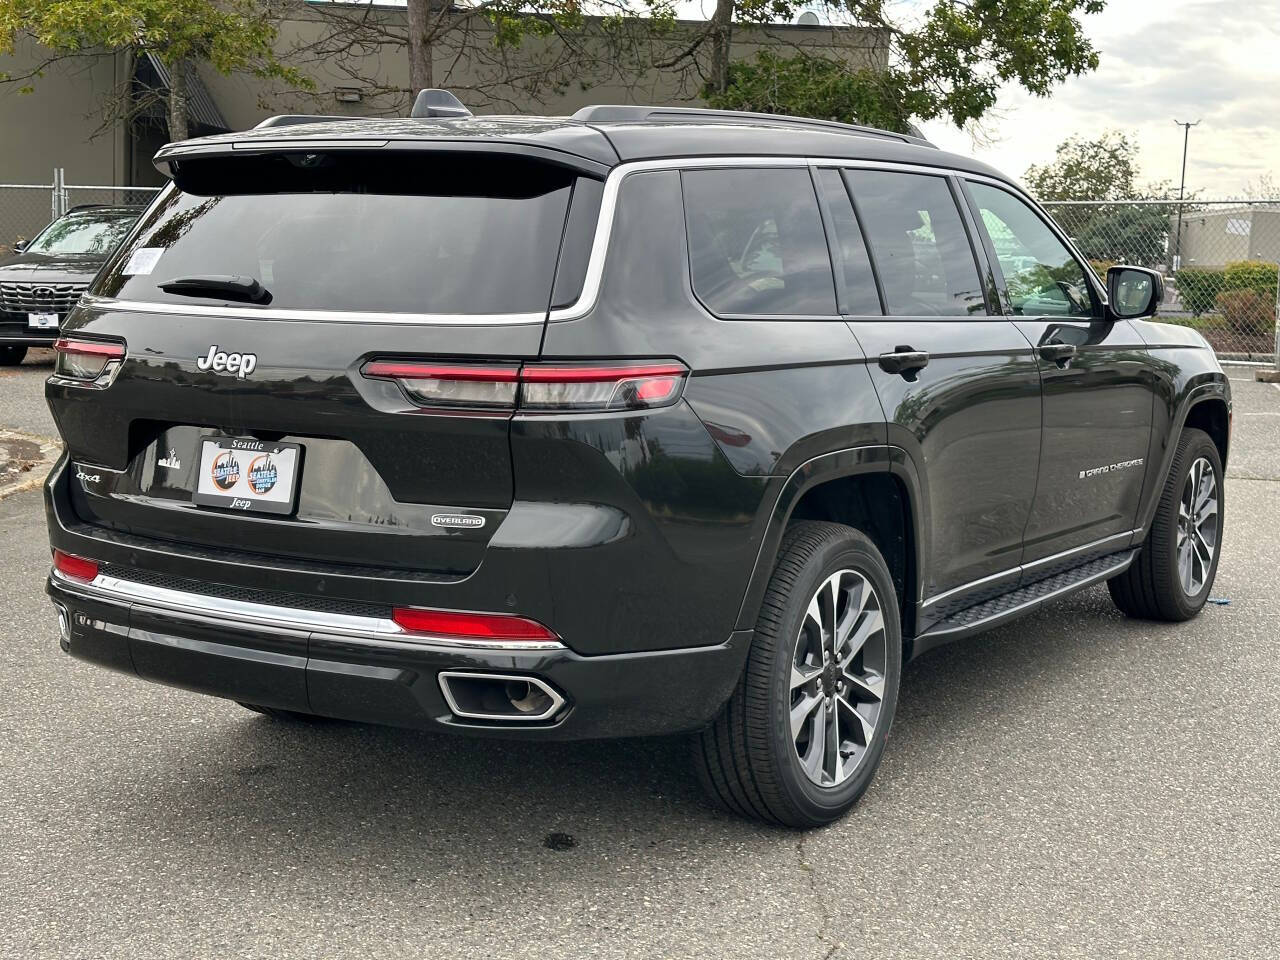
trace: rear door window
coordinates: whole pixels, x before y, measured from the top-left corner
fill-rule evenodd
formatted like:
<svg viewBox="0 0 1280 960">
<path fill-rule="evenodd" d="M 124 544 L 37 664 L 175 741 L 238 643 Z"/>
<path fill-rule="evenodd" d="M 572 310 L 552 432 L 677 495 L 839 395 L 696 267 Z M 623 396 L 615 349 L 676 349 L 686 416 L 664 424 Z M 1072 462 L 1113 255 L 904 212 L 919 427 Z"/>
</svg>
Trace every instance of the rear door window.
<svg viewBox="0 0 1280 960">
<path fill-rule="evenodd" d="M 882 285 L 888 314 L 896 316 L 919 316 L 986 315 L 987 309 L 975 256 L 954 197 L 946 180 L 939 176 L 861 169 L 844 171 L 846 179 L 855 200 Z"/>
<path fill-rule="evenodd" d="M 108 267 L 93 292 L 126 300 L 208 304 L 222 300 L 165 293 L 158 285 L 180 277 L 229 275 L 255 278 L 270 293 L 270 308 L 447 315 L 543 314 L 547 311 L 574 175 L 543 164 L 447 159 L 406 153 L 372 157 L 323 157 L 315 167 L 292 165 L 289 157 L 222 160 L 224 169 L 188 172 L 184 189 L 173 190 L 148 213 L 132 241 Z"/>
<path fill-rule="evenodd" d="M 711 312 L 723 316 L 781 317 L 837 315 L 831 264 L 812 181 L 807 168 L 730 169 L 684 170 L 682 178 L 694 293 Z"/>
</svg>

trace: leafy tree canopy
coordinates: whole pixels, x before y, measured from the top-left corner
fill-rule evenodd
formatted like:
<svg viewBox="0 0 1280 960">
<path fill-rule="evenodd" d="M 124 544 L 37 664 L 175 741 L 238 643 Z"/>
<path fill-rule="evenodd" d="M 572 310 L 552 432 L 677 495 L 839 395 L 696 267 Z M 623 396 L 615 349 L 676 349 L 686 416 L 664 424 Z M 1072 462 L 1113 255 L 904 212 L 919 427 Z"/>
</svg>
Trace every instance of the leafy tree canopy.
<svg viewBox="0 0 1280 960">
<path fill-rule="evenodd" d="M 1013 81 L 1036 96 L 1046 96 L 1066 78 L 1097 69 L 1098 55 L 1083 30 L 1079 15 L 1101 12 L 1105 0 L 937 0 L 908 24 L 895 19 L 886 0 L 825 0 L 832 23 L 878 29 L 893 45 L 888 71 L 857 69 L 831 55 L 802 51 L 788 58 L 764 51 L 748 62 L 729 62 L 723 83 L 713 74 L 704 92 L 711 103 L 722 108 L 763 110 L 873 124 L 906 131 L 910 120 L 946 118 L 959 127 L 983 117 L 996 103 L 1000 86 Z M 813 4 L 791 0 L 718 0 L 717 14 L 741 22 L 762 24 L 792 19 Z"/>
</svg>

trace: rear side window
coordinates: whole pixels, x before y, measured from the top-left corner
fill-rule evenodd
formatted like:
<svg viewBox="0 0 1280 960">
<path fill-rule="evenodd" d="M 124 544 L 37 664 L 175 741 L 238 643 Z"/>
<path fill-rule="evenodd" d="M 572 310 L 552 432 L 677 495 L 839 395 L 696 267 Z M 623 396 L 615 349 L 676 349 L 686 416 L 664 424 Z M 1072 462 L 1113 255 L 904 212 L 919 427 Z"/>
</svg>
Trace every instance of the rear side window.
<svg viewBox="0 0 1280 960">
<path fill-rule="evenodd" d="M 149 212 L 135 237 L 105 271 L 93 292 L 128 300 L 219 305 L 224 299 L 165 293 L 158 285 L 177 278 L 230 275 L 254 278 L 269 292 L 271 308 L 460 315 L 545 313 L 551 299 L 553 281 L 574 175 L 545 165 L 471 157 L 466 161 L 405 153 L 377 157 L 325 156 L 312 160 L 281 156 L 223 160 L 213 170 L 181 170 L 179 186 Z"/>
<path fill-rule="evenodd" d="M 946 182 L 942 177 L 872 170 L 845 170 L 845 176 L 858 207 L 882 285 L 888 314 L 896 316 L 934 316 L 986 314 L 986 306 L 976 261 L 956 202 Z"/>
<path fill-rule="evenodd" d="M 836 315 L 833 277 L 818 204 L 807 168 L 750 169 L 736 168 L 683 171 L 682 180 L 694 292 L 707 308 L 717 315 L 772 317 Z"/>
</svg>

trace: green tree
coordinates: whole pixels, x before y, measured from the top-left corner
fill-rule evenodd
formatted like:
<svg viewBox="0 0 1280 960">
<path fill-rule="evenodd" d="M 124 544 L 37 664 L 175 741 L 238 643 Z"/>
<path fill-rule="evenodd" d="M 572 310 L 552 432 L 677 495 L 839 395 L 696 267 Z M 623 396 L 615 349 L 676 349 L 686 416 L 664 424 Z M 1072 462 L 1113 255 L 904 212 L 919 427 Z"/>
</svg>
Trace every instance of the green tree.
<svg viewBox="0 0 1280 960">
<path fill-rule="evenodd" d="M 787 58 L 764 52 L 747 62 L 734 62 L 729 53 L 734 23 L 759 24 L 793 20 L 798 12 L 814 6 L 801 0 L 720 0 L 706 30 L 706 40 L 712 49 L 703 96 L 719 108 L 761 110 L 883 125 L 906 131 L 912 118 L 923 120 L 945 117 L 958 126 L 980 119 L 995 105 L 1000 86 L 1013 81 L 1037 96 L 1046 96 L 1066 78 L 1096 69 L 1099 56 L 1084 33 L 1078 16 L 1102 11 L 1105 0 L 937 0 L 922 11 L 913 5 L 906 8 L 913 19 L 900 21 L 887 0 L 821 0 L 833 24 L 873 29 L 892 46 L 888 70 L 876 71 L 854 67 L 834 54 L 803 48 Z"/>
<path fill-rule="evenodd" d="M 168 93 L 139 89 L 132 83 L 132 69 L 120 88 L 102 93 L 103 124 L 119 119 L 131 120 L 163 98 L 171 139 L 178 140 L 187 137 L 188 69 L 197 62 L 206 63 L 223 74 L 241 70 L 259 77 L 274 77 L 305 89 L 311 82 L 275 56 L 276 27 L 270 7 L 252 0 L 0 0 L 0 54 L 11 54 L 19 40 L 33 40 L 47 52 L 35 69 L 18 76 L 0 74 L 0 82 L 18 83 L 27 92 L 54 63 L 82 57 L 126 53 L 131 59 L 144 52 L 154 54 L 168 69 L 171 79 Z"/>
<path fill-rule="evenodd" d="M 1177 204 L 1151 201 L 1172 201 L 1175 191 L 1166 182 L 1138 186 L 1138 150 L 1127 135 L 1118 131 L 1107 131 L 1095 138 L 1071 137 L 1058 144 L 1053 162 L 1029 167 L 1023 177 L 1029 189 L 1041 202 L 1074 201 L 1078 204 L 1051 207 L 1051 212 L 1089 259 L 1153 266 L 1166 261 L 1171 222 L 1177 211 Z"/>
</svg>

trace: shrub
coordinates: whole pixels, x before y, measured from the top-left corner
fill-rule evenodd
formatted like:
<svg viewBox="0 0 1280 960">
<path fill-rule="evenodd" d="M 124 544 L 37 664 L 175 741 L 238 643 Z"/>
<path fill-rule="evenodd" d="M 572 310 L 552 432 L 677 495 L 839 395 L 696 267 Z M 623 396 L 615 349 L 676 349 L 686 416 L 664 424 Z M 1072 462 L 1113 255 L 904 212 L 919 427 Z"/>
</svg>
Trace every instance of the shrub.
<svg viewBox="0 0 1280 960">
<path fill-rule="evenodd" d="M 1204 268 L 1185 268 L 1176 272 L 1175 277 L 1181 301 L 1190 312 L 1198 316 L 1213 308 L 1217 294 L 1224 289 L 1225 279 L 1223 271 Z"/>
<path fill-rule="evenodd" d="M 1233 262 L 1226 264 L 1223 273 L 1224 281 L 1223 290 L 1251 290 L 1269 298 L 1274 305 L 1276 297 L 1278 268 L 1276 264 L 1255 260 Z"/>
<path fill-rule="evenodd" d="M 1217 295 L 1216 302 L 1218 308 L 1224 316 L 1226 326 L 1234 333 L 1248 335 L 1266 333 L 1275 328 L 1275 313 L 1274 292 L 1269 295 L 1252 289 L 1234 289 L 1223 291 Z"/>
</svg>

